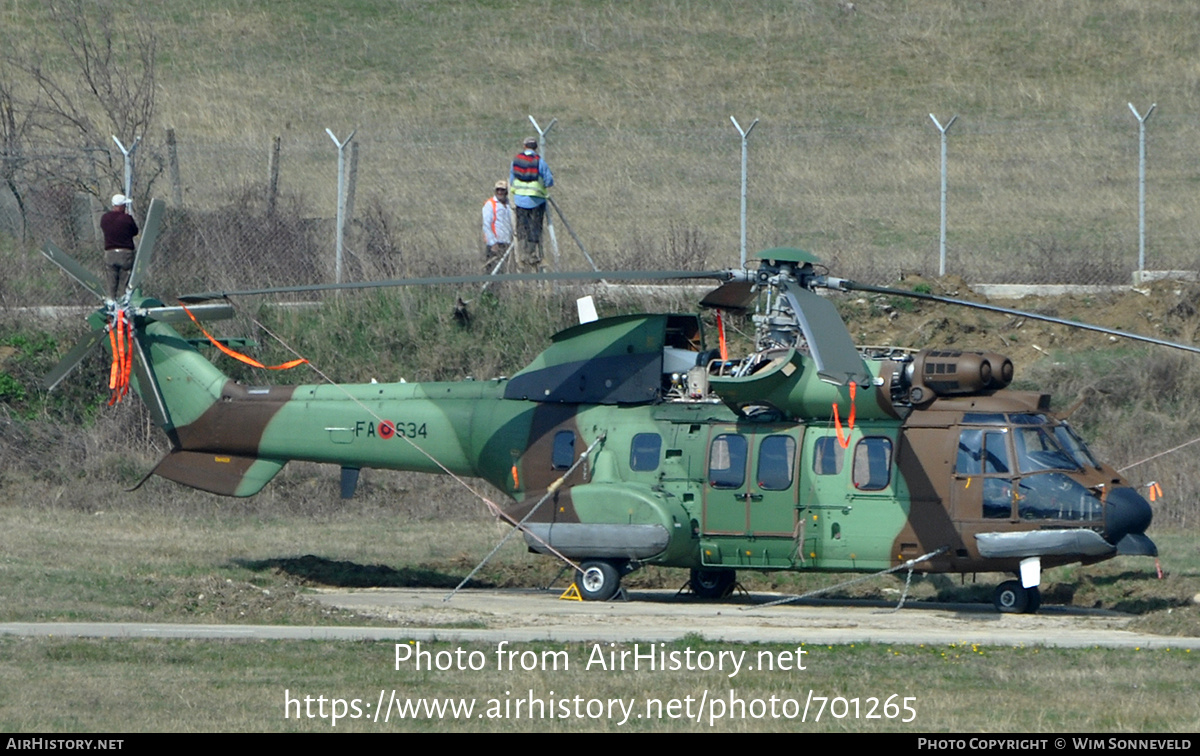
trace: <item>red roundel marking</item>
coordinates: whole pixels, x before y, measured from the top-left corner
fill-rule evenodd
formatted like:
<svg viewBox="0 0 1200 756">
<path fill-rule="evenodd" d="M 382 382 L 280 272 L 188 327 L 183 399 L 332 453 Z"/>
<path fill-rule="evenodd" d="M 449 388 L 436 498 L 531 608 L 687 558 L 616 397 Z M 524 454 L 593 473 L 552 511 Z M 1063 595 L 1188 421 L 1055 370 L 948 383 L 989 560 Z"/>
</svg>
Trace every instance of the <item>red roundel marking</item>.
<svg viewBox="0 0 1200 756">
<path fill-rule="evenodd" d="M 393 422 L 384 420 L 386 421 L 381 421 L 378 427 L 378 435 L 385 440 L 392 438 L 395 433 L 395 426 Z"/>
</svg>

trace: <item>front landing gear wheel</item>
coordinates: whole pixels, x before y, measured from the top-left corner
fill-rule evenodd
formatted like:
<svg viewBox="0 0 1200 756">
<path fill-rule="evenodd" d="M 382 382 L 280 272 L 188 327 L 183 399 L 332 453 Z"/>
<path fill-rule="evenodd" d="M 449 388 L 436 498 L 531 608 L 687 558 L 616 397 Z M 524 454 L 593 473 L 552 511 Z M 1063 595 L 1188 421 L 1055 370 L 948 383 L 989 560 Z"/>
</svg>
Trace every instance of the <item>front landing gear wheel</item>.
<svg viewBox="0 0 1200 756">
<path fill-rule="evenodd" d="M 736 572 L 732 570 L 711 570 L 691 569 L 690 582 L 692 592 L 697 596 L 704 599 L 721 599 L 731 595 L 736 582 Z"/>
<path fill-rule="evenodd" d="M 993 600 L 996 609 L 1001 613 L 1035 613 L 1040 606 L 1041 599 L 1039 589 L 1035 587 L 1026 589 L 1017 580 L 1010 580 L 999 585 L 995 592 Z"/>
<path fill-rule="evenodd" d="M 616 566 L 608 561 L 584 561 L 581 565 L 582 570 L 576 574 L 575 583 L 583 599 L 587 601 L 606 601 L 612 598 L 620 588 L 620 574 Z"/>
</svg>

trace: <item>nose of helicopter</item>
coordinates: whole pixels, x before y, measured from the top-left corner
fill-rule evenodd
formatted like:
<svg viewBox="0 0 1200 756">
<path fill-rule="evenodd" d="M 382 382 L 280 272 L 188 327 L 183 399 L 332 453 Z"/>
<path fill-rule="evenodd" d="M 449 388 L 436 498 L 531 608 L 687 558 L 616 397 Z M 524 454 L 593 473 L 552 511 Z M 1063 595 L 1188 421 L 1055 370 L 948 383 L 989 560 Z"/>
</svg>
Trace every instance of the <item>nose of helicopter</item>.
<svg viewBox="0 0 1200 756">
<path fill-rule="evenodd" d="M 1152 519 L 1152 513 L 1149 503 L 1134 489 L 1126 487 L 1112 489 L 1108 494 L 1105 515 L 1105 540 L 1117 546 L 1122 554 L 1133 554 L 1156 555 L 1157 550 L 1152 541 L 1144 534 Z"/>
</svg>

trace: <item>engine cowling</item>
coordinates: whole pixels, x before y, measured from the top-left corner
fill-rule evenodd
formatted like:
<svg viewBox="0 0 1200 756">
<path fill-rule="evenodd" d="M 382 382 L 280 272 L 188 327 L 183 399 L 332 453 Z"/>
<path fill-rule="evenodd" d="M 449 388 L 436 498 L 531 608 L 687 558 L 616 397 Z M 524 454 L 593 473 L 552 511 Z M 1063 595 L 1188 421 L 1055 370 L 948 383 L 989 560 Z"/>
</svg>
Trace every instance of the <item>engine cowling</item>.
<svg viewBox="0 0 1200 756">
<path fill-rule="evenodd" d="M 1012 361 L 1006 356 L 992 352 L 969 352 L 950 350 L 922 350 L 915 355 L 907 371 L 910 384 L 909 399 L 914 404 L 924 404 L 939 396 L 959 396 L 993 391 L 1007 387 L 1012 382 L 1014 370 Z"/>
</svg>

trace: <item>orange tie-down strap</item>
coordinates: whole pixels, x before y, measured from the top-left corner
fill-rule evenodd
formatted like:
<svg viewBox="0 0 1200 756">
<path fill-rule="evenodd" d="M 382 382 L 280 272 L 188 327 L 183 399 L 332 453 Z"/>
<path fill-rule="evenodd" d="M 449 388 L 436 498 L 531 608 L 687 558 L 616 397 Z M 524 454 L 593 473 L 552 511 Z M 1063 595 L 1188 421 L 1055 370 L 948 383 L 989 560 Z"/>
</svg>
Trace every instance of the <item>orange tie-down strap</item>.
<svg viewBox="0 0 1200 756">
<path fill-rule="evenodd" d="M 852 380 L 849 385 L 850 410 L 847 425 L 847 432 L 843 435 L 842 424 L 840 420 L 838 406 L 836 402 L 833 403 L 832 408 L 834 422 L 838 441 L 840 446 L 844 449 L 848 448 L 850 441 L 850 432 L 854 430 L 856 415 L 856 406 L 855 402 L 856 390 L 856 385 Z"/>
<path fill-rule="evenodd" d="M 212 344 L 225 354 L 250 366 L 272 370 L 279 370 L 290 369 L 298 365 L 308 363 L 308 359 L 300 358 L 273 366 L 267 366 L 251 357 L 238 353 L 221 343 L 213 337 L 201 326 L 196 318 L 184 304 L 180 303 L 183 310 Z"/>
<path fill-rule="evenodd" d="M 115 314 L 109 329 L 110 346 L 112 347 L 112 363 L 110 371 L 110 395 L 109 406 L 121 401 L 124 395 L 128 392 L 133 350 L 131 326 L 123 310 L 118 310 Z"/>
</svg>

